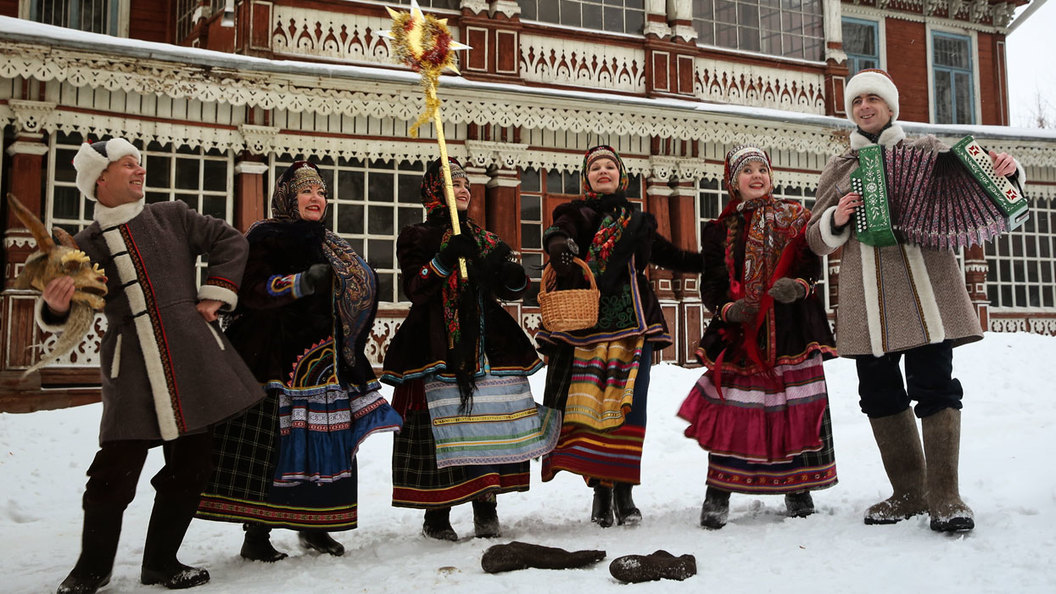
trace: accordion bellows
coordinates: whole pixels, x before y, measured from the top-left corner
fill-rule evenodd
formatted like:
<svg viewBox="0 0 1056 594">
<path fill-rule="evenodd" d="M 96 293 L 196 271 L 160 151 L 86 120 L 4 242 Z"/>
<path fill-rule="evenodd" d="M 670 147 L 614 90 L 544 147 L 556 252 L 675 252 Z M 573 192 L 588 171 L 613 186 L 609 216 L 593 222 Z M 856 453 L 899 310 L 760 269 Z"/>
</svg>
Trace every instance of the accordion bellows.
<svg viewBox="0 0 1056 594">
<path fill-rule="evenodd" d="M 995 174 L 988 154 L 971 136 L 967 136 L 945 152 L 899 145 L 890 148 L 874 145 L 858 150 L 859 167 L 851 173 L 852 189 L 862 195 L 864 204 L 855 211 L 855 229 L 858 240 L 866 245 L 885 246 L 902 241 L 926 247 L 953 250 L 985 242 L 1022 224 L 1029 216 L 1027 202 L 1020 191 L 1006 178 Z"/>
</svg>

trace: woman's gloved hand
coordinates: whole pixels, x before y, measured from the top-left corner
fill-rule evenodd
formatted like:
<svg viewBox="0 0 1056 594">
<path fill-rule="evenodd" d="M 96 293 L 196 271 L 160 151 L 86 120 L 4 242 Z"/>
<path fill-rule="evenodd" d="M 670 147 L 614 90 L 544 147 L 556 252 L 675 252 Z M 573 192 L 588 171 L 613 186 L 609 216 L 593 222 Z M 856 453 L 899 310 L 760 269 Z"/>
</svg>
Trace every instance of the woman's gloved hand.
<svg viewBox="0 0 1056 594">
<path fill-rule="evenodd" d="M 311 266 L 300 275 L 298 291 L 305 296 L 314 294 L 319 289 L 324 286 L 329 279 L 331 272 L 331 268 L 329 264 L 325 263 L 318 263 Z"/>
<path fill-rule="evenodd" d="M 757 312 L 757 308 L 749 304 L 746 299 L 742 298 L 733 302 L 725 311 L 724 317 L 727 322 L 738 323 L 743 323 L 755 316 Z"/>
<path fill-rule="evenodd" d="M 458 263 L 459 258 L 463 258 L 467 260 L 471 260 L 478 254 L 480 250 L 475 238 L 469 234 L 464 233 L 452 236 L 448 241 L 447 245 L 442 248 L 437 256 L 441 263 L 448 269 L 453 269 Z"/>
<path fill-rule="evenodd" d="M 773 297 L 775 301 L 786 304 L 802 299 L 806 296 L 806 289 L 802 283 L 794 279 L 786 277 L 782 277 L 777 279 L 768 291 L 769 295 Z"/>
<path fill-rule="evenodd" d="M 559 276 L 568 276 L 579 268 L 574 262 L 575 255 L 569 246 L 567 238 L 562 236 L 555 236 L 548 242 L 547 251 L 550 265 Z"/>
</svg>

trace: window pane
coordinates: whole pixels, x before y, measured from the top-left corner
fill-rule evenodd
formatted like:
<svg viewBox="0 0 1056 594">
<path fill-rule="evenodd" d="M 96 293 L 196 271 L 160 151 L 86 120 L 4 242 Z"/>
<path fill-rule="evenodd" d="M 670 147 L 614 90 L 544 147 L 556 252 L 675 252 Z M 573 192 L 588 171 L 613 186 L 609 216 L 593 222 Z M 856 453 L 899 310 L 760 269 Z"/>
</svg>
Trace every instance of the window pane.
<svg viewBox="0 0 1056 594">
<path fill-rule="evenodd" d="M 228 180 L 228 169 L 226 161 L 208 160 L 204 162 L 204 168 L 203 189 L 209 191 L 226 191 Z"/>
</svg>

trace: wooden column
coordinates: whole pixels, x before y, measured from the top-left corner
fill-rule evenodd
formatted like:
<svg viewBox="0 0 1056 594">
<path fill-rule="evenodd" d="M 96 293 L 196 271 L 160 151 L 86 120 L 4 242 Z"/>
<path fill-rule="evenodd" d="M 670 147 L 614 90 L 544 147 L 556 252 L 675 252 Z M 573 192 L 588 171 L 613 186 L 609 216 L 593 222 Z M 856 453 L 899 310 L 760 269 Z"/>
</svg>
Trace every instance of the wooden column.
<svg viewBox="0 0 1056 594">
<path fill-rule="evenodd" d="M 271 189 L 267 187 L 269 166 L 258 156 L 251 156 L 246 154 L 235 165 L 235 208 L 233 226 L 245 233 L 251 224 L 268 216 Z"/>
</svg>

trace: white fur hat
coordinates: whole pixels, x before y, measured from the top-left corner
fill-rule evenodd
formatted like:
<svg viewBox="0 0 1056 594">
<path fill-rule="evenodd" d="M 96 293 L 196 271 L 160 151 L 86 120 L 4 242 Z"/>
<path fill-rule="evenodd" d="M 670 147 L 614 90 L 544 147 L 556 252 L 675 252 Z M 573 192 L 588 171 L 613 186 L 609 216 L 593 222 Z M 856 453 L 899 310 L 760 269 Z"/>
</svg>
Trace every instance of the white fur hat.
<svg viewBox="0 0 1056 594">
<path fill-rule="evenodd" d="M 77 172 L 76 183 L 77 187 L 88 199 L 96 200 L 95 193 L 96 182 L 104 170 L 112 163 L 128 155 L 134 156 L 140 162 L 141 156 L 139 150 L 124 138 L 113 138 L 109 140 L 82 144 L 73 160 L 73 164 Z"/>
<path fill-rule="evenodd" d="M 852 116 L 852 105 L 855 98 L 862 95 L 875 94 L 884 100 L 892 111 L 892 121 L 897 120 L 899 113 L 899 94 L 898 90 L 889 74 L 881 69 L 866 69 L 860 71 L 846 83 L 844 92 L 846 117 L 854 123 Z"/>
</svg>

